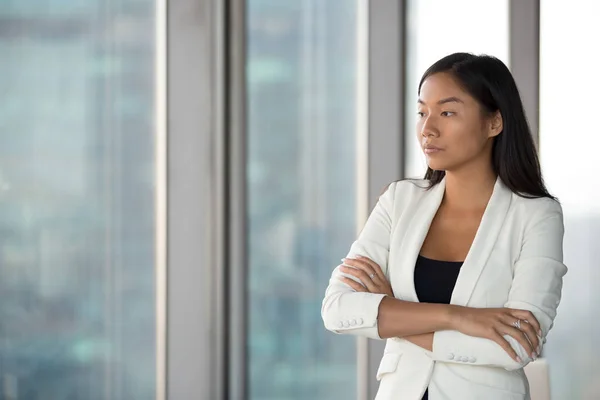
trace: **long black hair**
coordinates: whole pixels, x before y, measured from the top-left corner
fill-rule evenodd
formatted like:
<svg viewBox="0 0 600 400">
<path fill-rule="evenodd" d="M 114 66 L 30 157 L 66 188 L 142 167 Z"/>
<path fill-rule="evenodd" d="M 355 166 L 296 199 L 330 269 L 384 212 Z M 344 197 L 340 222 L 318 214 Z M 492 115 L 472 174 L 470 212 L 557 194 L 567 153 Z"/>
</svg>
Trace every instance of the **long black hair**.
<svg viewBox="0 0 600 400">
<path fill-rule="evenodd" d="M 532 198 L 546 197 L 555 199 L 547 190 L 543 181 L 540 165 L 534 142 L 517 86 L 509 70 L 503 62 L 494 57 L 486 55 L 475 55 L 468 53 L 454 53 L 439 60 L 426 70 L 421 79 L 418 89 L 419 96 L 424 81 L 433 74 L 445 72 L 452 75 L 463 89 L 477 100 L 484 111 L 491 114 L 499 111 L 503 120 L 503 131 L 493 139 L 492 152 L 492 162 L 493 170 L 510 190 L 521 197 Z M 438 184 L 445 177 L 445 171 L 428 168 L 424 178 L 429 181 L 429 189 Z"/>
</svg>

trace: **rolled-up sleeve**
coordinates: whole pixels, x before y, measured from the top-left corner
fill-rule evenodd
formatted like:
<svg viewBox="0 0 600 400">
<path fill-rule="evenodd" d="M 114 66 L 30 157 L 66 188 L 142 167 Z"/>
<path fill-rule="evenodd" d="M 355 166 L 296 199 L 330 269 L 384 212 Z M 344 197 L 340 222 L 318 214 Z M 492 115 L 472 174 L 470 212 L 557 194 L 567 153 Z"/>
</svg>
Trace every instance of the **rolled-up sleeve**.
<svg viewBox="0 0 600 400">
<path fill-rule="evenodd" d="M 562 209 L 558 203 L 553 201 L 550 206 L 544 208 L 537 216 L 525 233 L 520 256 L 514 266 L 514 274 L 510 292 L 504 307 L 531 311 L 539 322 L 542 330 L 542 343 L 552 327 L 561 298 L 563 278 L 568 269 L 563 263 L 563 243 L 564 229 Z M 433 359 L 442 362 L 462 362 L 466 359 L 471 364 L 503 367 L 508 370 L 523 368 L 532 360 L 517 340 L 508 335 L 504 336 L 522 360 L 521 364 L 516 362 L 495 341 L 468 336 L 456 331 L 440 331 L 434 333 L 433 346 Z"/>
<path fill-rule="evenodd" d="M 354 291 L 350 286 L 339 279 L 344 276 L 354 279 L 351 275 L 345 274 L 340 271 L 338 266 L 333 271 L 322 304 L 321 314 L 324 322 L 325 328 L 335 333 L 359 335 L 375 339 L 380 339 L 378 332 L 377 320 L 380 303 L 385 295 Z M 392 225 L 392 214 L 396 182 L 390 184 L 380 197 L 358 237 L 351 246 L 346 258 L 352 258 L 360 255 L 369 258 L 379 265 L 387 276 L 388 258 Z"/>
</svg>

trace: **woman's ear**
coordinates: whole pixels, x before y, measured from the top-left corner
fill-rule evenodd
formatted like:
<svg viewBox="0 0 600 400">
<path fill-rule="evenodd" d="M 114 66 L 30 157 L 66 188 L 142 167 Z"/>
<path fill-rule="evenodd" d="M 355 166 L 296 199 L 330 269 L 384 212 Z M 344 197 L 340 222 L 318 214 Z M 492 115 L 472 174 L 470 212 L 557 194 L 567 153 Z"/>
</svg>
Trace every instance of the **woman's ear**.
<svg viewBox="0 0 600 400">
<path fill-rule="evenodd" d="M 500 134 L 503 130 L 503 119 L 501 114 L 499 110 L 495 112 L 491 118 L 490 122 L 490 126 L 489 137 L 495 137 Z"/>
</svg>

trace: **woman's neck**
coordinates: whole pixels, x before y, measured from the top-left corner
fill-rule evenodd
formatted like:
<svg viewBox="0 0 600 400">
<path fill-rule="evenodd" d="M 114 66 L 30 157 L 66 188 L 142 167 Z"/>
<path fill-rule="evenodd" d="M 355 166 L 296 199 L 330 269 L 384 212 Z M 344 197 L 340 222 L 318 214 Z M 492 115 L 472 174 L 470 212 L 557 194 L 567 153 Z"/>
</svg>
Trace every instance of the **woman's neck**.
<svg viewBox="0 0 600 400">
<path fill-rule="evenodd" d="M 445 175 L 446 186 L 443 200 L 443 204 L 448 207 L 458 210 L 471 211 L 480 211 L 485 209 L 492 195 L 497 176 L 491 169 L 480 169 L 475 172 L 474 170 L 459 172 L 451 172 L 447 171 Z"/>
</svg>

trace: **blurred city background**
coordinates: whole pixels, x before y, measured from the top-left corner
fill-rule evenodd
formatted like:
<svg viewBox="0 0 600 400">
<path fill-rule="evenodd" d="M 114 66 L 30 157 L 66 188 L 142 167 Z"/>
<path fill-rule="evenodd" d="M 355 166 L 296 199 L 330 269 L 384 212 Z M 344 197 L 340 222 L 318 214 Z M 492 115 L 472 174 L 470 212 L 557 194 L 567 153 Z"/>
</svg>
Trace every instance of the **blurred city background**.
<svg viewBox="0 0 600 400">
<path fill-rule="evenodd" d="M 565 263 L 570 269 L 564 282 L 563 299 L 541 361 L 553 400 L 600 399 L 600 345 L 594 337 L 600 328 L 600 248 L 600 186 L 596 177 L 600 131 L 595 120 L 600 85 L 595 69 L 598 50 L 600 2 L 587 0 L 127 0 L 0 0 L 0 400 L 134 400 L 141 399 L 210 400 L 364 400 L 373 398 L 380 344 L 326 332 L 320 316 L 321 300 L 331 272 L 349 248 L 381 189 L 392 180 L 423 175 L 426 166 L 414 136 L 417 85 L 422 72 L 437 59 L 456 51 L 492 54 L 512 68 L 525 100 L 549 190 L 561 200 L 565 215 Z"/>
</svg>

